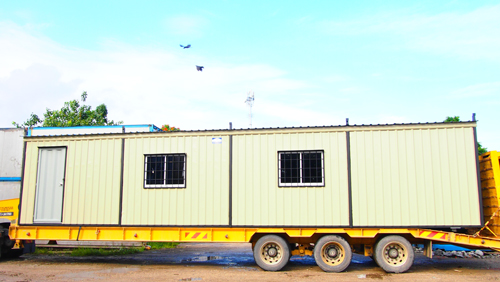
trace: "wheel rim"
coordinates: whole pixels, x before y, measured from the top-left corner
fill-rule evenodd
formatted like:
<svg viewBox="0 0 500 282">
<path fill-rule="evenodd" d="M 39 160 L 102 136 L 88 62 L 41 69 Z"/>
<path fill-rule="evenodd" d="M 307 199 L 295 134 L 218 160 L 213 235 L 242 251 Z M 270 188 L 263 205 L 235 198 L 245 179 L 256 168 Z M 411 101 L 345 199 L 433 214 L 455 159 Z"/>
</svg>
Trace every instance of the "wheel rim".
<svg viewBox="0 0 500 282">
<path fill-rule="evenodd" d="M 390 243 L 389 243 L 384 247 L 383 252 L 383 257 L 386 262 L 391 265 L 396 266 L 400 266 L 405 264 L 408 258 L 408 250 L 402 245 L 398 243 L 394 242 Z"/>
<path fill-rule="evenodd" d="M 269 265 L 273 265 L 277 264 L 282 260 L 283 256 L 283 250 L 280 244 L 279 244 L 275 242 L 271 242 L 264 244 L 261 248 L 260 255 L 263 262 Z"/>
<path fill-rule="evenodd" d="M 335 242 L 331 242 L 324 244 L 324 245 L 321 250 L 321 257 L 323 262 L 329 265 L 334 266 L 341 264 L 344 260 L 345 258 L 345 251 L 343 247 L 339 244 Z"/>
</svg>

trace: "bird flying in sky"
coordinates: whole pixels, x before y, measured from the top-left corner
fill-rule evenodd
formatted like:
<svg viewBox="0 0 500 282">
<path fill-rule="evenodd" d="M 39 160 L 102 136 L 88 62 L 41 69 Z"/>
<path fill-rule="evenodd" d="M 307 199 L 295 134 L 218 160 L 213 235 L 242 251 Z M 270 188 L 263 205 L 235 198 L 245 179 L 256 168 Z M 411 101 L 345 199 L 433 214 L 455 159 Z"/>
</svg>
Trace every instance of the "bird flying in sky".
<svg viewBox="0 0 500 282">
<path fill-rule="evenodd" d="M 204 67 L 205 66 L 200 66 L 196 65 L 197 72 L 198 71 L 202 71 Z"/>
<path fill-rule="evenodd" d="M 181 45 L 179 46 L 182 47 L 184 48 L 182 49 L 186 49 L 191 47 L 191 44 L 189 44 L 185 46 Z"/>
</svg>

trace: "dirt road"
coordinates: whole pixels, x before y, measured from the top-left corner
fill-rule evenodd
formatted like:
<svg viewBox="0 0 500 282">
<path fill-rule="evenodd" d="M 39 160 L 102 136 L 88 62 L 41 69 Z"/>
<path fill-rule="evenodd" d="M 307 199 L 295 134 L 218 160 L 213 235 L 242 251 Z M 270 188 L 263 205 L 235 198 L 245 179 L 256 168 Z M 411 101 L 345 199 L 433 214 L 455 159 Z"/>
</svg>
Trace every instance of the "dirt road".
<svg viewBox="0 0 500 282">
<path fill-rule="evenodd" d="M 344 273 L 324 273 L 315 263 L 311 257 L 293 257 L 290 263 L 282 272 L 263 272 L 254 262 L 250 244 L 180 244 L 177 249 L 156 250 L 125 256 L 95 257 L 77 257 L 53 255 L 25 255 L 18 259 L 0 261 L 0 281 L 239 281 L 365 281 L 455 281 L 500 281 L 500 258 L 481 259 L 435 258 L 431 260 L 417 253 L 414 266 L 405 274 L 386 274 L 369 258 L 363 256 L 355 255 L 349 268 Z"/>
</svg>

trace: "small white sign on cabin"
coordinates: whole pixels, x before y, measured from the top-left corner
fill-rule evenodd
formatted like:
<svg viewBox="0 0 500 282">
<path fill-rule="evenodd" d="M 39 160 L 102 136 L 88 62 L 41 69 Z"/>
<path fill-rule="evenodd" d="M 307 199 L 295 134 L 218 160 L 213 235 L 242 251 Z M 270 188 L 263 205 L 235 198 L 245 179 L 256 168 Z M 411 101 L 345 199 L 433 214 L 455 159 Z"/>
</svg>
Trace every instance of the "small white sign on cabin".
<svg viewBox="0 0 500 282">
<path fill-rule="evenodd" d="M 222 144 L 222 137 L 215 137 L 217 138 L 212 138 L 212 144 Z"/>
</svg>

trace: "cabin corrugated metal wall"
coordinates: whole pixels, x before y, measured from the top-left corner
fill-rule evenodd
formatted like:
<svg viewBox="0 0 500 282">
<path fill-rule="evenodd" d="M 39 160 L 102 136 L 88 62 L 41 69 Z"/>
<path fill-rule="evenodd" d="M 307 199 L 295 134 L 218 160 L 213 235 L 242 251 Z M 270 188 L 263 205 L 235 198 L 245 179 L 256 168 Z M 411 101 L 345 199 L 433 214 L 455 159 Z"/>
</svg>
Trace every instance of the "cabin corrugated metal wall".
<svg viewBox="0 0 500 282">
<path fill-rule="evenodd" d="M 63 224 L 85 224 L 92 225 L 96 224 L 105 225 L 118 224 L 119 220 L 120 182 L 121 138 L 105 137 L 100 137 L 95 139 L 83 138 L 72 139 L 68 138 L 57 138 L 34 140 L 30 140 L 27 145 L 21 213 L 21 224 L 33 224 L 34 203 L 36 190 L 38 153 L 38 147 L 67 147 L 66 176 L 64 187 Z"/>
<path fill-rule="evenodd" d="M 63 146 L 67 148 L 66 175 L 64 193 L 63 224 L 82 225 L 118 225 L 121 221 L 122 225 L 144 226 L 228 226 L 230 215 L 234 226 L 349 226 L 351 211 L 353 226 L 370 227 L 449 226 L 477 226 L 481 223 L 474 136 L 475 123 L 460 124 L 363 126 L 312 128 L 190 132 L 118 134 L 25 138 L 27 143 L 20 224 L 32 224 L 36 187 L 38 151 L 39 147 L 54 147 Z M 324 150 L 325 187 L 278 187 L 278 151 Z M 146 154 L 165 154 L 186 153 L 186 188 L 144 188 L 144 163 Z M 233 141 L 231 215 L 229 205 L 230 134 Z M 350 139 L 352 208 L 349 199 L 347 133 Z M 120 179 L 122 164 L 122 143 L 124 147 L 123 180 Z M 213 137 L 222 137 L 222 143 L 212 142 Z M 120 181 L 123 181 L 123 195 L 120 190 Z M 120 202 L 123 210 L 120 216 Z"/>
<path fill-rule="evenodd" d="M 388 130 L 366 127 L 361 131 L 351 132 L 351 150 L 353 221 L 354 226 L 466 226 L 481 225 L 474 137 L 473 126 L 465 123 L 464 127 L 422 128 L 408 127 L 397 130 Z"/>
<path fill-rule="evenodd" d="M 276 130 L 271 133 L 249 132 L 245 135 L 235 135 L 233 146 L 233 225 L 238 226 L 349 226 L 349 209 L 346 132 L 313 132 L 295 131 L 281 132 Z M 278 152 L 287 150 L 324 150 L 325 187 L 278 187 Z"/>
<path fill-rule="evenodd" d="M 229 136 L 192 135 L 169 135 L 161 134 L 156 136 L 148 135 L 135 135 L 125 140 L 125 157 L 122 225 L 182 225 L 186 226 L 215 225 L 229 225 Z M 167 154 L 170 153 L 185 153 L 187 157 L 186 164 L 186 188 L 144 188 L 144 170 L 145 154 Z M 212 144 L 212 137 L 222 137 L 222 144 Z"/>
</svg>

